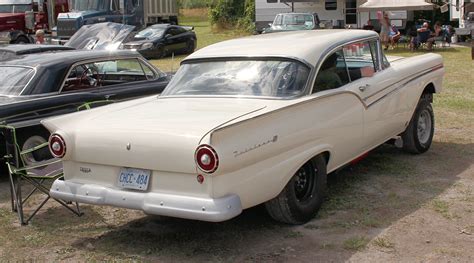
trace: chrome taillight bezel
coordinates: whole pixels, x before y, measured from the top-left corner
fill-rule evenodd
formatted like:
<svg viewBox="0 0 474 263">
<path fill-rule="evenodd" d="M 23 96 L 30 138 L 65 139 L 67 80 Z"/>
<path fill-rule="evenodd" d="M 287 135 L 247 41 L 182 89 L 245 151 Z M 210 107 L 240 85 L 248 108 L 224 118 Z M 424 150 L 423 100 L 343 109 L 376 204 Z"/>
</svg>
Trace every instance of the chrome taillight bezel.
<svg viewBox="0 0 474 263">
<path fill-rule="evenodd" d="M 195 161 L 197 166 L 201 171 L 209 174 L 213 173 L 218 169 L 219 163 L 219 159 L 217 153 L 212 146 L 205 144 L 203 144 L 198 147 L 195 152 Z M 203 163 L 202 159 L 204 155 L 208 155 L 210 159 L 208 164 Z"/>
<path fill-rule="evenodd" d="M 61 135 L 57 134 L 52 134 L 49 138 L 48 147 L 53 157 L 58 158 L 62 158 L 65 156 L 66 152 L 66 144 L 64 139 Z M 55 151 L 53 143 L 54 144 L 57 142 L 60 148 L 59 150 L 56 150 Z"/>
</svg>

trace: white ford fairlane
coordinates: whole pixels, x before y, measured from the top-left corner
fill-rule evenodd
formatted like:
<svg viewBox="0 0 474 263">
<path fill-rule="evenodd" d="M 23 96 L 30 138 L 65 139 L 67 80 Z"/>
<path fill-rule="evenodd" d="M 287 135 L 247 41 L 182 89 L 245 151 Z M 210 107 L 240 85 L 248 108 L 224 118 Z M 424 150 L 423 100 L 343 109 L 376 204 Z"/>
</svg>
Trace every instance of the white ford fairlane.
<svg viewBox="0 0 474 263">
<path fill-rule="evenodd" d="M 321 205 L 325 192 L 327 174 L 347 164 L 376 147 L 392 139 L 410 153 L 423 153 L 430 148 L 434 131 L 434 117 L 431 104 L 433 94 L 441 90 L 444 71 L 442 58 L 434 53 L 408 58 L 386 58 L 382 51 L 378 36 L 375 32 L 358 30 L 315 30 L 254 36 L 222 42 L 199 50 L 185 59 L 171 82 L 159 98 L 155 96 L 116 104 L 92 110 L 46 120 L 42 123 L 52 132 L 49 148 L 54 156 L 63 160 L 64 180 L 56 180 L 50 192 L 53 197 L 71 201 L 136 209 L 152 214 L 216 222 L 230 219 L 240 214 L 242 210 L 263 203 L 272 217 L 281 222 L 296 224 L 307 222 L 316 214 Z"/>
</svg>

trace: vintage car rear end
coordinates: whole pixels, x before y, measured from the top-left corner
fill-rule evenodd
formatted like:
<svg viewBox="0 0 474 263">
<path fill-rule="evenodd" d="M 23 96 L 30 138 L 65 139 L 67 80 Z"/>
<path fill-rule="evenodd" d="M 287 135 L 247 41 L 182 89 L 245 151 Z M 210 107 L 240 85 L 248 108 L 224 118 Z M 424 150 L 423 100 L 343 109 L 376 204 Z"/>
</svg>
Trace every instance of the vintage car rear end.
<svg viewBox="0 0 474 263">
<path fill-rule="evenodd" d="M 116 104 L 86 112 L 47 120 L 42 123 L 54 134 L 50 139 L 50 149 L 55 156 L 63 159 L 65 178 L 55 182 L 51 190 L 51 196 L 62 199 L 101 205 L 110 205 L 142 210 L 147 213 L 208 221 L 223 221 L 238 215 L 242 210 L 263 203 L 273 218 L 285 223 L 298 224 L 306 222 L 314 216 L 324 199 L 327 174 L 345 165 L 390 139 L 404 137 L 407 151 L 420 153 L 429 149 L 434 129 L 431 105 L 432 93 L 439 92 L 444 71 L 441 58 L 432 54 L 395 61 L 390 65 L 383 56 L 376 32 L 358 31 L 323 30 L 263 35 L 224 42 L 202 49 L 185 59 L 172 81 L 160 97 L 152 97 Z M 352 80 L 333 88 L 323 89 L 317 80 L 328 58 L 344 52 L 346 56 L 334 62 L 348 63 L 341 72 Z M 364 76 L 365 64 L 373 67 L 371 74 Z M 295 43 L 295 36 L 302 40 Z"/>
</svg>

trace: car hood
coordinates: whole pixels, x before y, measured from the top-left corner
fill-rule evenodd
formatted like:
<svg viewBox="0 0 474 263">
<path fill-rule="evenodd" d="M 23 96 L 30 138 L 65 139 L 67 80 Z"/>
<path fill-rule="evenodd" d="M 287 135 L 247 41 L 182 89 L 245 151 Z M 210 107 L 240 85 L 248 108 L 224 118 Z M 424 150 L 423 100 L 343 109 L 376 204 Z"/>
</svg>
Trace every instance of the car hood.
<svg viewBox="0 0 474 263">
<path fill-rule="evenodd" d="M 194 161 L 194 153 L 204 136 L 214 129 L 235 120 L 256 112 L 262 111 L 266 106 L 264 100 L 248 99 L 178 98 L 148 98 L 115 104 L 86 112 L 46 120 L 42 122 L 50 131 L 60 133 L 66 141 L 69 153 L 65 156 L 64 160 L 72 159 L 77 162 L 86 163 L 97 163 L 115 166 L 123 166 L 154 170 L 194 173 L 196 169 Z M 175 160 L 180 160 L 180 165 L 176 166 Z"/>
<path fill-rule="evenodd" d="M 64 46 L 72 47 L 77 49 L 100 50 L 114 50 L 118 49 L 119 45 L 127 39 L 128 39 L 135 27 L 134 26 L 121 24 L 111 22 L 101 23 L 89 25 L 85 25 L 80 28 L 70 39 Z"/>
</svg>

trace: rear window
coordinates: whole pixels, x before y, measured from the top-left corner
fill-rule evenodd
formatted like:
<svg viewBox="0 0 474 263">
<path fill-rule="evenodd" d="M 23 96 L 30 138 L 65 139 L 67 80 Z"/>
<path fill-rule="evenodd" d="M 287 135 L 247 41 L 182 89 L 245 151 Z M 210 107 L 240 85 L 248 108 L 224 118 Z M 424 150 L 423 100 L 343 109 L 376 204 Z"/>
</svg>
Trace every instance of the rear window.
<svg viewBox="0 0 474 263">
<path fill-rule="evenodd" d="M 242 96 L 275 97 L 284 98 L 297 96 L 303 93 L 309 75 L 310 69 L 305 65 L 297 61 L 287 60 L 255 60 L 250 59 L 246 60 L 213 61 L 189 63 L 183 64 L 173 78 L 171 82 L 162 94 L 162 96 L 190 96 L 194 95 L 215 96 Z"/>
<path fill-rule="evenodd" d="M 23 90 L 32 78 L 34 75 L 34 70 L 30 68 L 23 67 L 5 66 L 0 66 L 0 95 L 20 95 Z"/>
</svg>

